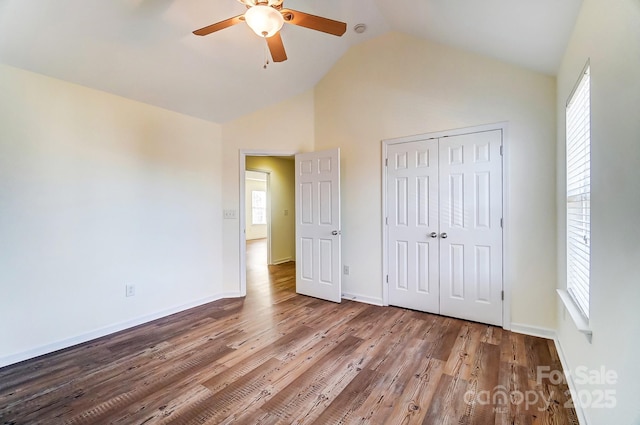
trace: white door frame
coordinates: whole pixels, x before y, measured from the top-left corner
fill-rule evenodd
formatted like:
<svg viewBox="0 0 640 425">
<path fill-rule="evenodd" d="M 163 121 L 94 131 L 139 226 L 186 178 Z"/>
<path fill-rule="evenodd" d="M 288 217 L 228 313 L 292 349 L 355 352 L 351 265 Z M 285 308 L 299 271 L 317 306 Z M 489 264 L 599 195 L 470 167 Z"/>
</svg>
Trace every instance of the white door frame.
<svg viewBox="0 0 640 425">
<path fill-rule="evenodd" d="M 247 291 L 246 278 L 246 221 L 245 182 L 246 156 L 263 156 L 267 157 L 276 156 L 295 156 L 299 151 L 260 150 L 242 149 L 239 152 L 239 180 L 240 184 L 239 197 L 239 253 L 240 260 L 239 262 L 240 290 L 240 296 L 246 296 Z M 271 237 L 269 224 L 268 229 L 268 241 Z M 267 250 L 270 254 L 270 249 Z"/>
<path fill-rule="evenodd" d="M 266 209 L 267 243 L 267 264 L 271 265 L 271 201 L 270 185 L 271 183 L 271 172 L 267 170 L 257 169 L 250 168 L 252 169 L 247 169 L 244 171 L 250 171 L 257 172 L 265 174 L 266 178 Z M 245 217 L 245 242 L 246 240 L 246 215 Z M 245 212 L 247 207 L 246 204 L 246 193 L 245 196 Z M 245 177 L 245 184 L 246 182 L 246 175 Z"/>
<path fill-rule="evenodd" d="M 389 306 L 389 286 L 387 281 L 388 269 L 388 241 L 386 220 L 387 214 L 386 210 L 387 206 L 387 168 L 385 162 L 389 145 L 394 144 L 441 138 L 501 129 L 503 150 L 502 162 L 503 172 L 502 188 L 503 198 L 503 231 L 502 235 L 503 253 L 502 265 L 504 298 L 503 307 L 503 329 L 511 330 L 511 273 L 508 238 L 509 230 L 509 195 L 508 140 L 508 122 L 501 122 L 491 124 L 461 128 L 391 139 L 382 140 L 381 170 L 382 180 L 382 203 L 381 208 L 382 228 L 382 271 L 383 305 Z"/>
</svg>

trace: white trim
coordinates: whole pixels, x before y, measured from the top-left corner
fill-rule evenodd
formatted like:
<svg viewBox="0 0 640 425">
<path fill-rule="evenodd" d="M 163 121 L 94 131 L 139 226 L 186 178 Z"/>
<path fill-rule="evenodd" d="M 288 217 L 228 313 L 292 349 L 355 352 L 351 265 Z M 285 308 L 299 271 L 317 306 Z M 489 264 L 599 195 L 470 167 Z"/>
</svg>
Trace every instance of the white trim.
<svg viewBox="0 0 640 425">
<path fill-rule="evenodd" d="M 13 364 L 64 349 L 109 335 L 124 330 L 162 318 L 193 308 L 222 299 L 239 297 L 241 295 L 236 292 L 229 292 L 216 295 L 187 303 L 154 313 L 104 327 L 69 338 L 58 341 L 21 352 L 0 358 L 0 367 L 4 367 Z"/>
<path fill-rule="evenodd" d="M 291 257 L 285 257 L 287 258 L 280 259 L 273 261 L 272 265 L 277 265 L 293 261 L 293 258 Z"/>
<path fill-rule="evenodd" d="M 515 323 L 511 323 L 511 330 L 512 332 L 526 335 L 548 339 L 554 340 L 556 336 L 556 331 L 552 329 L 522 324 Z"/>
<path fill-rule="evenodd" d="M 271 192 L 271 172 L 265 172 L 266 176 L 267 199 L 266 206 L 267 230 L 267 264 L 271 264 L 272 260 L 272 230 L 271 199 L 272 201 Z"/>
<path fill-rule="evenodd" d="M 553 340 L 559 358 L 561 363 L 567 384 L 569 388 L 578 420 L 579 425 L 588 425 L 583 407 L 580 405 L 579 401 L 577 388 L 573 380 L 571 371 L 556 331 L 551 329 L 521 324 L 513 323 L 511 331 L 516 333 Z"/>
<path fill-rule="evenodd" d="M 383 300 L 380 298 L 366 296 L 362 295 L 347 293 L 342 293 L 341 299 L 348 300 L 368 304 L 379 306 L 383 306 Z"/>
<path fill-rule="evenodd" d="M 246 170 L 246 154 L 241 150 L 239 154 L 239 216 L 244 219 L 239 220 L 239 249 L 238 253 L 239 259 L 239 273 L 240 283 L 239 292 L 244 296 L 246 296 L 246 218 L 245 220 L 246 202 L 245 198 L 246 186 L 245 174 Z"/>
<path fill-rule="evenodd" d="M 239 213 L 240 217 L 245 217 L 246 204 L 245 199 L 245 180 L 244 175 L 246 168 L 246 157 L 249 156 L 281 156 L 289 157 L 294 156 L 299 152 L 295 151 L 287 151 L 271 150 L 239 149 Z M 246 224 L 246 220 L 239 220 L 239 266 L 240 286 L 239 290 L 240 296 L 246 296 Z M 271 236 L 269 225 L 268 234 L 268 243 L 270 243 Z"/>
<path fill-rule="evenodd" d="M 454 129 L 390 139 L 382 139 L 382 210 L 382 289 L 382 305 L 388 306 L 388 285 L 386 278 L 388 271 L 387 232 L 386 218 L 387 214 L 386 207 L 387 195 L 386 191 L 387 179 L 387 171 L 386 162 L 388 145 L 440 138 L 497 130 L 502 131 L 502 142 L 503 150 L 502 161 L 503 229 L 502 233 L 503 253 L 503 288 L 504 294 L 502 327 L 506 330 L 512 330 L 511 315 L 511 294 L 509 257 L 510 247 L 507 242 L 510 227 L 509 212 L 509 168 L 507 159 L 509 152 L 508 147 L 509 123 L 505 121 L 495 123 Z"/>
<path fill-rule="evenodd" d="M 576 326 L 578 331 L 584 334 L 589 342 L 591 343 L 592 339 L 592 331 L 590 327 L 587 318 L 584 316 L 582 311 L 574 299 L 567 290 L 563 289 L 556 289 L 557 292 L 564 306 L 569 313 L 573 321 Z"/>
<path fill-rule="evenodd" d="M 388 155 L 388 146 L 393 141 L 389 140 L 382 140 L 382 161 L 381 165 L 382 169 L 381 177 L 382 205 L 382 248 L 381 252 L 382 276 L 382 306 L 389 306 L 388 263 L 388 254 L 387 250 L 388 240 L 388 227 L 387 220 L 388 216 L 387 205 L 387 179 L 388 169 L 387 165 Z"/>
<path fill-rule="evenodd" d="M 383 144 L 394 144 L 412 142 L 431 139 L 463 135 L 504 129 L 508 126 L 508 122 L 500 122 L 489 124 L 452 129 L 429 133 L 426 133 L 402 137 L 382 140 Z"/>
<path fill-rule="evenodd" d="M 558 337 L 556 333 L 553 339 L 559 359 L 560 359 L 565 376 L 566 381 L 570 391 L 579 425 L 588 425 L 585 412 L 579 401 L 577 395 L 579 394 L 576 386 L 573 380 L 572 373 Z"/>
<path fill-rule="evenodd" d="M 278 264 L 276 263 L 272 263 L 272 251 L 271 222 L 271 171 L 251 168 L 247 169 L 245 163 L 245 171 L 257 172 L 265 174 L 266 191 L 267 197 L 266 213 L 267 225 L 266 223 L 267 231 L 267 265 Z M 240 204 L 239 210 L 246 210 L 246 198 L 240 198 L 244 201 L 244 205 Z M 241 230 L 241 235 L 244 234 L 245 238 L 245 251 L 246 249 L 246 223 L 244 223 L 244 231 Z M 240 191 L 243 193 L 246 191 L 246 187 Z M 247 179 L 245 173 L 245 184 Z"/>
<path fill-rule="evenodd" d="M 503 148 L 502 153 L 502 184 L 503 188 L 502 192 L 503 200 L 503 230 L 502 234 L 503 240 L 503 289 L 504 293 L 503 312 L 503 329 L 508 330 L 512 330 L 511 313 L 512 289 L 511 283 L 512 269 L 510 258 L 511 246 L 509 243 L 510 238 L 507 236 L 511 234 L 510 205 L 510 160 L 510 145 L 508 142 L 510 138 L 508 121 L 497 124 L 502 128 L 502 144 Z"/>
</svg>

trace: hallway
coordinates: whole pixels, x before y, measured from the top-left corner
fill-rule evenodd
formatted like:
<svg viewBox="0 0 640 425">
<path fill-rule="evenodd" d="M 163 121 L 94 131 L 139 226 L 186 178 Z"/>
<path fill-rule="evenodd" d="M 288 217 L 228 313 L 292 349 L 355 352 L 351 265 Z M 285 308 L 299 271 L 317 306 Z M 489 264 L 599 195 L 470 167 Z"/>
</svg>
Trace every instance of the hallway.
<svg viewBox="0 0 640 425">
<path fill-rule="evenodd" d="M 247 240 L 246 259 L 247 285 L 247 297 L 245 303 L 247 305 L 256 304 L 265 305 L 275 304 L 291 298 L 295 296 L 295 262 L 289 262 L 277 265 L 267 266 L 267 239 Z"/>
</svg>

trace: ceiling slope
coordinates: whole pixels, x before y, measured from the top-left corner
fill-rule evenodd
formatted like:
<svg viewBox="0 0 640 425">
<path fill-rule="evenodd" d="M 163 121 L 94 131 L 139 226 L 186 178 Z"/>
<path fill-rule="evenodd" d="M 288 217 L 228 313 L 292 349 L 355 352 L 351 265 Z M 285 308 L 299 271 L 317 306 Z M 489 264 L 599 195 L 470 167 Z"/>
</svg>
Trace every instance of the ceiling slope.
<svg viewBox="0 0 640 425">
<path fill-rule="evenodd" d="M 554 74 L 559 65 L 582 0 L 427 0 L 410 2 L 406 0 L 285 0 L 286 7 L 346 22 L 349 28 L 342 38 L 286 24 L 281 33 L 289 60 L 264 67 L 267 44 L 243 24 L 203 37 L 194 36 L 191 31 L 244 12 L 244 6 L 236 0 L 118 0 L 91 2 L 84 0 L 0 0 L 0 63 L 10 65 L 215 122 L 224 123 L 312 88 L 351 46 L 391 30 L 400 31 L 479 53 L 548 74 Z M 356 23 L 367 23 L 365 34 L 356 34 L 352 29 Z"/>
</svg>

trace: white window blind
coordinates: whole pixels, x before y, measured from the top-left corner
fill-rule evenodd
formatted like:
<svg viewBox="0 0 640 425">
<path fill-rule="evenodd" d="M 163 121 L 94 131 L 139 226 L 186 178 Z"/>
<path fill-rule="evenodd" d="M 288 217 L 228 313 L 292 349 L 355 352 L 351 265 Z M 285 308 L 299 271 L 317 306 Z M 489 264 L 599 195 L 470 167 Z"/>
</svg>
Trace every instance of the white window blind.
<svg viewBox="0 0 640 425">
<path fill-rule="evenodd" d="M 589 315 L 590 269 L 590 122 L 590 69 L 588 64 L 577 86 L 568 101 L 566 111 L 566 161 L 567 183 L 567 289 L 587 319 Z"/>
<path fill-rule="evenodd" d="M 252 225 L 259 225 L 266 224 L 266 191 L 252 191 Z"/>
</svg>

